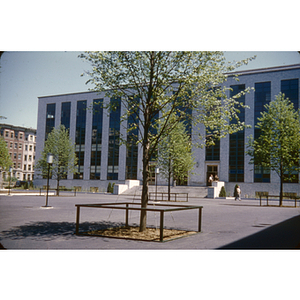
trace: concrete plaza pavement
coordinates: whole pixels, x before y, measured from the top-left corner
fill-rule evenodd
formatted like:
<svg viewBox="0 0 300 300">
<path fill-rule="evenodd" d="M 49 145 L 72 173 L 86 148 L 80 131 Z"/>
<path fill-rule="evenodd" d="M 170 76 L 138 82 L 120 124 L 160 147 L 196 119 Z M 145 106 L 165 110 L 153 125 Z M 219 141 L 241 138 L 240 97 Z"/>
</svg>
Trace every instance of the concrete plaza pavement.
<svg viewBox="0 0 300 300">
<path fill-rule="evenodd" d="M 293 202 L 285 201 L 291 207 L 259 206 L 259 199 L 245 199 L 238 201 L 229 199 L 190 198 L 188 202 L 183 204 L 203 206 L 202 217 L 202 232 L 195 235 L 161 243 L 155 242 L 108 238 L 104 237 L 79 236 L 75 235 L 76 211 L 75 204 L 79 204 L 125 202 L 138 202 L 137 197 L 96 193 L 78 193 L 75 197 L 64 193 L 58 197 L 49 197 L 49 204 L 53 208 L 42 208 L 45 204 L 45 196 L 0 195 L 0 243 L 7 249 L 76 249 L 80 250 L 85 249 L 134 249 L 143 250 L 166 249 L 171 250 L 180 249 L 184 250 L 195 249 L 294 249 L 300 246 L 300 207 L 293 207 Z M 115 226 L 124 223 L 125 214 L 123 210 L 81 208 L 80 227 L 86 229 L 91 229 L 110 225 Z M 169 227 L 196 231 L 198 227 L 198 210 L 165 213 L 165 227 Z M 148 213 L 148 225 L 159 227 L 159 213 Z M 139 213 L 131 211 L 129 215 L 130 224 L 139 223 Z"/>
</svg>

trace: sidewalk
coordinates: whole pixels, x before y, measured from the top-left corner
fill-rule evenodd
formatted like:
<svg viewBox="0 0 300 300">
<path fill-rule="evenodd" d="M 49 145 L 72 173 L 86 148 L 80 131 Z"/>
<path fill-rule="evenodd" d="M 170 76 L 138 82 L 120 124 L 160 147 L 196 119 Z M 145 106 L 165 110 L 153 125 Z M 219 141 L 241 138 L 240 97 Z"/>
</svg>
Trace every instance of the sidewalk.
<svg viewBox="0 0 300 300">
<path fill-rule="evenodd" d="M 71 196 L 49 197 L 50 209 L 41 208 L 45 203 L 45 196 L 0 196 L 0 243 L 7 249 L 118 249 L 122 250 L 129 249 L 167 249 L 171 250 L 182 249 L 294 249 L 300 246 L 300 207 L 294 208 L 292 203 L 290 207 L 260 207 L 258 199 L 246 199 L 240 202 L 229 199 L 219 199 L 193 198 L 189 199 L 188 205 L 202 205 L 202 232 L 196 235 L 162 243 L 97 237 L 74 236 L 76 213 L 75 204 L 132 201 L 139 201 L 131 196 L 83 193 L 78 193 L 76 197 Z M 124 211 L 94 209 L 84 208 L 81 211 L 80 225 L 87 229 L 104 226 L 124 223 Z M 165 226 L 181 229 L 192 230 L 197 230 L 198 211 L 194 210 L 178 212 L 165 215 Z M 159 213 L 148 213 L 148 225 L 159 226 Z M 139 216 L 131 211 L 129 218 L 130 224 L 139 222 Z"/>
</svg>

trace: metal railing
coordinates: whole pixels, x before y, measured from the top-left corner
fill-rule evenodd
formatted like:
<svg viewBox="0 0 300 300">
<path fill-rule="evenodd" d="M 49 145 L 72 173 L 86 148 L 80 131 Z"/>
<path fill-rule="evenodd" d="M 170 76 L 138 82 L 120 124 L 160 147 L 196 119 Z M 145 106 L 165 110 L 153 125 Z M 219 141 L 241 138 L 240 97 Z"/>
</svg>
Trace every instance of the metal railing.
<svg viewBox="0 0 300 300">
<path fill-rule="evenodd" d="M 160 192 L 156 193 L 154 192 L 150 192 L 149 195 L 149 200 L 152 201 L 161 201 L 180 202 L 188 202 L 188 193 L 170 193 Z"/>
<path fill-rule="evenodd" d="M 262 206 L 262 198 L 265 198 L 266 200 L 267 206 L 269 206 L 269 200 L 273 199 L 276 200 L 278 200 L 273 198 L 278 198 L 279 201 L 280 199 L 280 195 L 269 195 L 269 193 L 267 192 L 256 192 L 256 198 L 259 197 L 260 201 L 260 206 Z M 297 196 L 297 193 L 292 193 L 287 192 L 283 193 L 283 200 L 293 200 L 294 202 L 294 207 L 297 207 L 297 201 L 298 199 L 299 201 L 300 197 Z"/>
<path fill-rule="evenodd" d="M 75 235 L 81 235 L 85 233 L 79 233 L 80 213 L 80 208 L 84 207 L 89 208 L 95 208 L 114 209 L 125 210 L 125 226 L 128 227 L 129 223 L 129 210 L 152 212 L 160 212 L 160 237 L 159 241 L 162 242 L 164 241 L 163 231 L 164 229 L 164 214 L 168 212 L 181 211 L 195 209 L 199 209 L 198 222 L 198 232 L 201 232 L 202 214 L 202 210 L 203 206 L 198 206 L 178 205 L 152 204 L 148 204 L 148 206 L 152 206 L 153 208 L 132 207 L 135 206 L 140 206 L 140 203 L 123 202 L 118 203 L 114 203 L 92 204 L 77 204 L 75 205 L 77 209 L 76 216 L 76 228 Z M 168 207 L 166 208 L 159 208 L 161 207 Z"/>
</svg>

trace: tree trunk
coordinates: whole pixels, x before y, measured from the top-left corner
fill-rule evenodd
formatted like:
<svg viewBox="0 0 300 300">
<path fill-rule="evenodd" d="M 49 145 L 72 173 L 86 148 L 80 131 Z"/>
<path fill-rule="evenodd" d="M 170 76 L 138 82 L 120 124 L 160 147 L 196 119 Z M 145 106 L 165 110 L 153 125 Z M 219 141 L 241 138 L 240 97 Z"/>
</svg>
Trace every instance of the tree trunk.
<svg viewBox="0 0 300 300">
<path fill-rule="evenodd" d="M 142 191 L 141 208 L 147 208 L 148 200 L 148 191 L 149 171 L 149 143 L 148 141 L 145 145 L 144 143 L 143 152 L 143 184 Z M 147 212 L 143 210 L 142 209 L 140 216 L 140 227 L 139 231 L 142 232 L 146 230 L 147 220 Z"/>
<path fill-rule="evenodd" d="M 282 165 L 281 164 L 280 173 L 280 193 L 279 202 L 279 206 L 282 206 L 283 202 L 283 177 L 284 173 L 283 175 Z"/>
<path fill-rule="evenodd" d="M 143 144 L 143 186 L 142 191 L 141 208 L 147 208 L 148 200 L 148 188 L 149 174 L 150 146 L 149 135 L 151 123 L 154 120 L 151 120 L 151 114 L 150 112 L 152 104 L 153 88 L 152 83 L 153 85 L 154 67 L 154 61 L 155 53 L 151 51 L 150 58 L 150 79 L 149 81 L 148 92 L 144 114 L 144 124 L 143 128 L 144 133 L 142 146 Z M 147 213 L 145 210 L 141 210 L 140 219 L 140 227 L 139 231 L 142 232 L 146 230 L 147 220 Z"/>
<path fill-rule="evenodd" d="M 58 176 L 57 181 L 57 196 L 59 196 L 59 181 L 60 181 Z"/>
<path fill-rule="evenodd" d="M 171 183 L 171 158 L 169 158 L 169 164 L 168 169 L 169 167 L 168 174 L 168 201 L 172 200 L 170 198 L 171 187 L 170 189 Z"/>
</svg>

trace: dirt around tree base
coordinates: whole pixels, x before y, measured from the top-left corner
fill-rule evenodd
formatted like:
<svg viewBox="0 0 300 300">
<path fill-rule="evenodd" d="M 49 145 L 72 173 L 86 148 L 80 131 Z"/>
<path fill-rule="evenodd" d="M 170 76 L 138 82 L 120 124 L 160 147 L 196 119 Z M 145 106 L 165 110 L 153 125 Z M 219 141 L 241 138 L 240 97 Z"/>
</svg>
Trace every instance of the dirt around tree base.
<svg viewBox="0 0 300 300">
<path fill-rule="evenodd" d="M 101 230 L 95 230 L 84 233 L 88 235 L 99 236 L 112 237 L 117 238 L 132 239 L 150 241 L 160 241 L 160 229 L 152 228 L 146 228 L 146 230 L 142 232 L 139 232 L 139 227 L 130 226 L 128 227 L 122 227 L 112 228 Z M 163 240 L 165 241 L 179 238 L 198 233 L 195 231 L 191 231 L 171 229 L 163 229 Z"/>
</svg>

